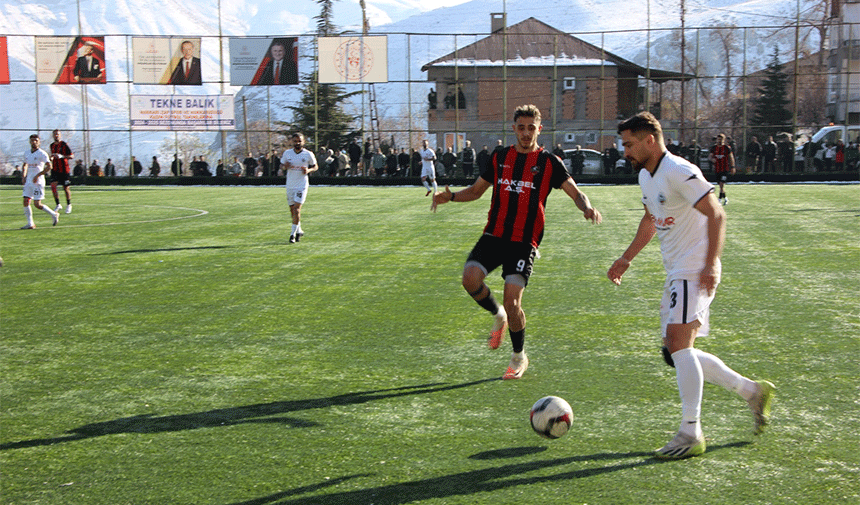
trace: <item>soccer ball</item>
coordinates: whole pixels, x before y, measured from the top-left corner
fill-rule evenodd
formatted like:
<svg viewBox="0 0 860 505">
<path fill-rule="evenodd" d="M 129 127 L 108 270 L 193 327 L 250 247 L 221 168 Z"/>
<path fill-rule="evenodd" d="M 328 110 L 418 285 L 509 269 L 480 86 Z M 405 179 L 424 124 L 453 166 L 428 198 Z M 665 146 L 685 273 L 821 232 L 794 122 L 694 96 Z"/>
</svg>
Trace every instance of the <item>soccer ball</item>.
<svg viewBox="0 0 860 505">
<path fill-rule="evenodd" d="M 573 418 L 572 410 L 569 404 L 562 398 L 555 396 L 547 396 L 537 401 L 532 407 L 530 413 L 530 420 L 533 430 L 542 437 L 550 439 L 556 439 L 564 435 L 570 428 Z"/>
</svg>

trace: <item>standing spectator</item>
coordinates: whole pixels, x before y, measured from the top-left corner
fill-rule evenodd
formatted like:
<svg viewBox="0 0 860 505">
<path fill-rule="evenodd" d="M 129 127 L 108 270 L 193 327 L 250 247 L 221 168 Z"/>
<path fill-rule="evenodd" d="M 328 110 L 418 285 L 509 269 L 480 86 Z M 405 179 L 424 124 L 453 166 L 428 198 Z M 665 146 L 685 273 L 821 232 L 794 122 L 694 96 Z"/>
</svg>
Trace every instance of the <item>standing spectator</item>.
<svg viewBox="0 0 860 505">
<path fill-rule="evenodd" d="M 419 152 L 419 155 L 422 162 L 421 177 L 422 184 L 424 185 L 427 190 L 425 196 L 429 196 L 432 192 L 434 195 L 437 189 L 435 163 L 436 159 L 436 155 L 433 150 L 428 147 L 429 145 L 428 140 L 422 140 L 422 148 Z"/>
<path fill-rule="evenodd" d="M 150 176 L 153 177 L 157 177 L 160 173 L 160 165 L 158 161 L 156 156 L 153 156 L 152 161 L 152 163 L 150 169 Z"/>
<path fill-rule="evenodd" d="M 396 175 L 398 170 L 398 159 L 395 148 L 391 148 L 386 158 L 386 166 L 387 176 L 391 177 Z"/>
<path fill-rule="evenodd" d="M 445 167 L 445 175 L 448 177 L 455 177 L 455 172 L 457 157 L 452 151 L 452 147 L 447 147 L 445 152 L 442 156 L 442 162 Z"/>
<path fill-rule="evenodd" d="M 466 100 L 465 95 L 461 86 L 459 86 L 457 92 L 457 108 L 460 109 L 466 109 Z"/>
<path fill-rule="evenodd" d="M 225 174 L 225 168 L 222 159 L 218 159 L 218 164 L 217 162 L 216 168 L 215 175 L 219 177 L 224 176 Z"/>
<path fill-rule="evenodd" d="M 338 149 L 338 150 L 335 156 L 337 160 L 337 172 L 336 176 L 342 177 L 346 176 L 350 169 L 349 159 L 343 149 Z"/>
<path fill-rule="evenodd" d="M 115 166 L 110 158 L 108 158 L 106 163 L 104 167 L 104 172 L 105 176 L 110 177 L 115 177 L 116 175 L 116 171 Z"/>
<path fill-rule="evenodd" d="M 130 173 L 134 176 L 140 176 L 143 169 L 141 164 L 137 159 L 136 161 L 136 157 L 132 156 L 131 160 Z"/>
<path fill-rule="evenodd" d="M 758 141 L 756 136 L 752 136 L 750 142 L 747 146 L 745 155 L 746 161 L 746 173 L 755 173 L 762 153 L 762 146 Z"/>
<path fill-rule="evenodd" d="M 553 150 L 553 154 L 563 161 L 565 158 L 565 154 L 561 144 L 559 142 Z"/>
<path fill-rule="evenodd" d="M 436 91 L 432 88 L 431 88 L 427 98 L 428 98 L 428 109 L 433 110 L 437 109 L 437 95 Z"/>
<path fill-rule="evenodd" d="M 767 140 L 763 146 L 763 159 L 762 172 L 775 172 L 775 163 L 777 152 L 777 146 L 772 136 L 768 136 Z"/>
<path fill-rule="evenodd" d="M 32 134 L 29 138 L 31 150 L 25 154 L 25 158 L 22 167 L 23 203 L 24 214 L 28 223 L 21 229 L 35 229 L 30 203 L 32 199 L 36 208 L 51 215 L 54 227 L 58 222 L 60 211 L 53 211 L 49 207 L 41 205 L 45 191 L 45 175 L 51 170 L 51 163 L 47 153 L 40 148 L 40 137 L 36 134 Z"/>
<path fill-rule="evenodd" d="M 697 167 L 699 167 L 700 163 L 701 149 L 698 145 L 696 139 L 693 139 L 686 149 L 686 154 L 685 158 L 691 163 Z"/>
<path fill-rule="evenodd" d="M 836 144 L 835 151 L 834 162 L 835 160 L 835 171 L 843 171 L 845 162 L 845 146 L 843 140 L 839 139 Z"/>
<path fill-rule="evenodd" d="M 736 170 L 735 165 L 735 159 L 731 147 L 726 144 L 726 138 L 725 134 L 721 133 L 716 136 L 716 144 L 710 149 L 709 160 L 713 164 L 715 175 L 719 184 L 720 190 L 719 199 L 724 206 L 728 203 L 728 199 L 725 193 L 725 185 L 730 175 L 734 175 Z"/>
<path fill-rule="evenodd" d="M 262 174 L 263 177 L 268 177 L 271 175 L 268 158 L 265 152 L 260 152 L 258 158 L 258 164 L 259 170 Z"/>
<path fill-rule="evenodd" d="M 490 159 L 490 154 L 488 150 L 488 146 L 484 145 L 481 151 L 477 155 L 478 175 L 483 174 L 488 167 Z"/>
<path fill-rule="evenodd" d="M 98 177 L 102 175 L 101 168 L 98 163 L 98 162 L 95 158 L 89 167 L 88 172 L 89 170 L 89 175 L 93 177 Z"/>
<path fill-rule="evenodd" d="M 824 170 L 828 172 L 832 170 L 833 162 L 835 155 L 835 145 L 831 143 L 826 143 L 823 155 L 824 166 Z"/>
<path fill-rule="evenodd" d="M 452 91 L 450 90 L 449 89 L 446 95 L 443 99 L 445 109 L 454 109 L 456 104 L 455 103 L 455 98 Z"/>
<path fill-rule="evenodd" d="M 472 178 L 474 173 L 474 168 L 476 157 L 476 152 L 471 146 L 471 141 L 466 140 L 464 149 L 461 152 L 459 157 L 464 176 L 468 178 Z"/>
<path fill-rule="evenodd" d="M 493 156 L 488 170 L 480 175 L 471 186 L 456 193 L 447 188 L 434 194 L 432 208 L 434 212 L 438 205 L 453 201 L 466 202 L 477 200 L 489 189 L 492 195 L 487 223 L 483 234 L 474 247 L 463 267 L 462 286 L 478 305 L 495 317 L 487 345 L 492 349 L 499 348 L 508 324 L 513 351 L 510 362 L 503 375 L 502 379 L 520 379 L 528 367 L 529 361 L 524 349 L 526 317 L 522 307 L 522 297 L 529 280 L 540 243 L 544 234 L 545 208 L 547 199 L 552 189 L 560 189 L 572 199 L 585 218 L 596 224 L 601 222 L 601 214 L 592 207 L 586 195 L 580 191 L 560 160 L 539 147 L 537 140 L 541 130 L 540 111 L 533 105 L 519 106 L 514 114 L 513 129 L 517 139 L 516 144 Z M 501 265 L 504 281 L 503 307 L 496 301 L 485 281 L 487 275 Z"/>
<path fill-rule="evenodd" d="M 400 152 L 397 157 L 398 163 L 399 174 L 402 176 L 407 176 L 411 175 L 409 170 L 410 164 L 410 157 L 405 148 L 401 148 Z"/>
<path fill-rule="evenodd" d="M 777 144 L 778 158 L 781 162 L 783 171 L 787 173 L 793 171 L 794 159 L 794 144 L 792 140 L 792 135 L 788 133 L 783 133 Z"/>
<path fill-rule="evenodd" d="M 503 141 L 500 139 L 497 140 L 497 145 L 495 146 L 493 151 L 492 154 L 496 154 L 506 148 L 503 145 Z"/>
<path fill-rule="evenodd" d="M 205 158 L 202 154 L 199 158 L 200 170 L 202 176 L 208 177 L 213 175 L 210 169 L 208 162 L 205 161 Z"/>
<path fill-rule="evenodd" d="M 243 164 L 245 169 L 245 173 L 246 177 L 255 177 L 257 173 L 257 169 L 258 163 L 251 153 L 249 152 L 247 157 L 243 160 Z"/>
<path fill-rule="evenodd" d="M 580 175 L 583 173 L 585 157 L 580 145 L 575 145 L 574 151 L 570 155 L 571 175 Z"/>
<path fill-rule="evenodd" d="M 178 154 L 174 154 L 174 158 L 171 164 L 171 170 L 174 176 L 180 177 L 182 173 L 182 161 L 178 158 Z"/>
<path fill-rule="evenodd" d="M 357 139 L 353 138 L 351 142 L 348 146 L 348 154 L 350 162 L 350 166 L 351 170 L 350 175 L 355 176 L 360 168 L 362 151 Z"/>
<path fill-rule="evenodd" d="M 364 143 L 363 160 L 362 175 L 367 176 L 371 175 L 371 171 L 372 161 L 374 154 L 373 145 L 369 136 Z"/>
<path fill-rule="evenodd" d="M 243 168 L 243 166 L 238 157 L 234 157 L 234 162 L 227 167 L 227 175 L 237 177 L 241 175 Z"/>
<path fill-rule="evenodd" d="M 62 210 L 57 189 L 57 184 L 62 184 L 67 203 L 66 212 L 67 214 L 71 213 L 71 193 L 70 188 L 71 182 L 69 178 L 70 173 L 70 169 L 68 160 L 74 159 L 74 154 L 66 143 L 62 140 L 60 131 L 56 129 L 52 132 L 54 140 L 50 145 L 51 159 L 51 181 L 50 185 L 56 205 L 54 211 L 58 212 Z M 82 166 L 82 173 L 79 175 L 84 175 Z"/>
<path fill-rule="evenodd" d="M 76 162 L 72 175 L 76 177 L 80 177 L 85 175 L 85 169 L 83 161 L 83 160 L 78 159 Z"/>
<path fill-rule="evenodd" d="M 371 165 L 374 173 L 367 175 L 374 175 L 377 177 L 381 177 L 384 173 L 386 165 L 386 159 L 382 152 L 380 148 L 376 148 L 376 149 L 371 161 Z"/>
<path fill-rule="evenodd" d="M 280 158 L 277 153 L 276 149 L 272 149 L 270 153 L 269 160 L 269 171 L 272 176 L 278 176 L 280 168 Z"/>
<path fill-rule="evenodd" d="M 423 162 L 420 154 L 418 150 L 411 148 L 410 163 L 410 167 L 411 175 L 418 174 L 420 177 L 423 167 Z"/>
<path fill-rule="evenodd" d="M 658 459 L 679 459 L 703 454 L 707 446 L 700 422 L 704 381 L 719 385 L 738 394 L 746 400 L 754 416 L 754 432 L 759 435 L 768 423 L 774 385 L 766 381 L 752 381 L 729 368 L 718 357 L 695 348 L 696 337 L 709 333 L 709 309 L 721 278 L 721 255 L 725 238 L 726 214 L 713 195 L 714 187 L 707 182 L 699 169 L 680 158 L 666 153 L 660 122 L 651 114 L 643 112 L 619 124 L 626 156 L 638 170 L 644 212 L 631 244 L 609 269 L 606 276 L 615 284 L 620 285 L 624 274 L 640 251 L 657 235 L 666 272 L 661 309 L 663 352 L 665 361 L 674 368 L 682 407 L 682 419 L 676 436 L 654 454 Z"/>
<path fill-rule="evenodd" d="M 317 160 L 312 152 L 304 148 L 305 137 L 302 133 L 296 132 L 291 135 L 292 148 L 285 150 L 280 161 L 286 174 L 286 188 L 288 204 L 290 208 L 292 225 L 289 243 L 297 243 L 305 235 L 301 226 L 301 208 L 306 199 L 309 186 L 308 174 L 318 169 Z"/>
</svg>

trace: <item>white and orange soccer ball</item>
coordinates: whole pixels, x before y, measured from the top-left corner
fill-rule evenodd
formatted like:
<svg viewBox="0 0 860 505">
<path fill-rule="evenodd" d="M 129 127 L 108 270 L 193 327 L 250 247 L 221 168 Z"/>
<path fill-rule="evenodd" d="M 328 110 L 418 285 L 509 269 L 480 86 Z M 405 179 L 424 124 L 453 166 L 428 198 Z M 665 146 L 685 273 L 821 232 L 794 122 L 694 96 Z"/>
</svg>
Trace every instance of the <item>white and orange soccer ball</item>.
<svg viewBox="0 0 860 505">
<path fill-rule="evenodd" d="M 567 433 L 572 423 L 573 417 L 572 410 L 568 402 L 561 398 L 556 396 L 547 396 L 537 401 L 532 407 L 530 413 L 530 420 L 533 430 L 542 437 L 550 439 L 556 439 Z"/>
</svg>

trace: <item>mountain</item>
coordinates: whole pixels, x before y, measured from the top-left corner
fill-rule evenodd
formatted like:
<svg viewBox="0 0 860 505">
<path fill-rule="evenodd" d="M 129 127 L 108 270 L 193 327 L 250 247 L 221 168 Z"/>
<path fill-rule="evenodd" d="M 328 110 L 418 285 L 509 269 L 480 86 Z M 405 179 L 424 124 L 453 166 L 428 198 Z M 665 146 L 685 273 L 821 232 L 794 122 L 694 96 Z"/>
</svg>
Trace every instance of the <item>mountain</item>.
<svg viewBox="0 0 860 505">
<path fill-rule="evenodd" d="M 427 76 L 419 70 L 423 64 L 487 35 L 490 30 L 490 13 L 502 12 L 503 4 L 509 26 L 532 16 L 636 63 L 666 70 L 679 70 L 677 34 L 681 13 L 676 0 L 652 1 L 650 14 L 645 6 L 621 0 L 486 0 L 421 2 L 417 0 L 366 1 L 373 34 L 389 34 L 389 79 L 421 81 Z M 129 85 L 122 82 L 88 86 L 84 95 L 79 86 L 45 85 L 34 86 L 34 35 L 73 35 L 78 33 L 78 3 L 63 0 L 1 0 L 0 32 L 7 35 L 12 84 L 0 87 L 0 130 L 12 131 L 0 136 L 0 163 L 15 163 L 30 131 L 54 129 L 83 130 L 86 116 L 94 144 L 102 153 L 91 157 L 127 159 L 130 143 L 141 156 L 156 152 L 163 138 L 174 135 L 160 132 L 127 132 L 128 95 L 170 93 L 166 86 Z M 217 80 L 220 55 L 212 37 L 250 36 L 313 33 L 319 6 L 311 0 L 292 0 L 287 11 L 271 0 L 222 1 L 204 0 L 171 1 L 167 0 L 80 0 L 80 32 L 89 35 L 105 35 L 107 57 L 106 68 L 109 81 L 126 81 L 129 75 L 126 47 L 134 35 L 182 35 L 203 37 L 204 81 Z M 762 69 L 775 44 L 787 55 L 795 40 L 793 30 L 768 38 L 761 35 L 765 29 L 794 22 L 797 3 L 771 0 L 703 0 L 687 3 L 686 23 L 688 43 L 692 49 L 696 33 L 689 27 L 728 26 L 760 27 L 748 30 L 747 41 L 748 71 Z M 268 110 L 255 99 L 276 93 L 260 87 L 226 87 L 223 92 L 235 94 L 238 105 L 244 95 L 256 106 L 251 112 L 262 118 L 288 119 L 281 104 Z M 700 61 L 709 75 L 724 73 L 723 53 L 718 43 L 704 35 L 699 48 Z M 361 11 L 356 0 L 334 2 L 335 24 L 354 30 L 361 25 Z M 385 94 L 392 104 L 382 113 L 399 114 L 407 100 L 406 86 L 393 87 L 401 91 Z M 412 102 L 420 108 L 429 85 L 412 85 Z M 222 86 L 210 82 L 190 92 L 196 94 L 219 94 Z M 297 87 L 274 96 L 275 104 L 296 100 Z M 803 16 L 809 15 L 822 0 L 802 0 L 801 7 Z M 83 143 L 72 131 L 67 140 Z M 37 119 L 33 111 L 37 103 L 42 115 Z M 409 62 L 400 57 L 411 50 Z M 242 111 L 236 111 L 237 121 L 241 121 Z M 742 62 L 734 62 L 737 74 Z M 224 60 L 229 49 L 225 39 Z M 451 5 L 428 10 L 428 6 Z"/>
</svg>

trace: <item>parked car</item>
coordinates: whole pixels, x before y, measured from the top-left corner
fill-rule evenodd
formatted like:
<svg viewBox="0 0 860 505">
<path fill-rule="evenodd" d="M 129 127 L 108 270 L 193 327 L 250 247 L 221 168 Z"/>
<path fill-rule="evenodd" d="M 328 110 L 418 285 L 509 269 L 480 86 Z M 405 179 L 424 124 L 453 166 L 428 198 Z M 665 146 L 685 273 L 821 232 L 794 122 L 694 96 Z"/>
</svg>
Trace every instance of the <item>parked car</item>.
<svg viewBox="0 0 860 505">
<path fill-rule="evenodd" d="M 589 149 L 579 149 L 585 155 L 583 170 L 582 174 L 593 175 L 598 175 L 603 174 L 603 158 L 601 153 L 595 150 Z M 564 150 L 565 156 L 563 162 L 569 174 L 571 172 L 571 156 L 575 151 L 575 149 Z"/>
</svg>

